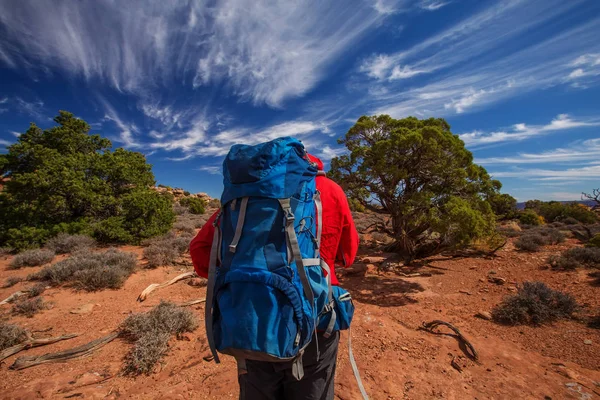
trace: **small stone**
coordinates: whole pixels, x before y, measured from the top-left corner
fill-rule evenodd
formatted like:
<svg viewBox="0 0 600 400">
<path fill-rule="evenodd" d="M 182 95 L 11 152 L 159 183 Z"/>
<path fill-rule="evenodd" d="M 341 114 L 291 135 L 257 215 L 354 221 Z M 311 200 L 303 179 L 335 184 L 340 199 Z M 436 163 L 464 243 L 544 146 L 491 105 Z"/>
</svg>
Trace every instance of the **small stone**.
<svg viewBox="0 0 600 400">
<path fill-rule="evenodd" d="M 409 351 L 409 348 L 405 347 L 401 347 L 401 350 L 404 351 Z"/>
<path fill-rule="evenodd" d="M 480 311 L 475 314 L 475 317 L 480 318 L 486 320 L 492 320 L 492 314 L 486 311 Z"/>
<path fill-rule="evenodd" d="M 481 282 L 485 282 L 486 280 L 483 278 L 479 278 L 480 283 Z"/>
<path fill-rule="evenodd" d="M 71 314 L 87 314 L 91 313 L 95 305 L 90 303 L 89 304 L 85 304 L 81 306 L 76 309 L 70 311 Z"/>
<path fill-rule="evenodd" d="M 197 287 L 203 287 L 207 286 L 207 280 L 203 278 L 192 278 L 186 283 L 190 286 Z"/>
<path fill-rule="evenodd" d="M 491 270 L 487 273 L 491 275 L 497 274 L 498 273 L 494 270 Z"/>
<path fill-rule="evenodd" d="M 499 285 L 503 285 L 506 283 L 506 279 L 499 277 L 490 277 L 492 276 L 488 277 L 488 281 L 491 283 L 493 283 Z"/>
<path fill-rule="evenodd" d="M 587 345 L 592 345 L 593 341 L 592 343 L 592 340 L 586 339 L 585 341 L 584 339 L 584 344 Z"/>
</svg>

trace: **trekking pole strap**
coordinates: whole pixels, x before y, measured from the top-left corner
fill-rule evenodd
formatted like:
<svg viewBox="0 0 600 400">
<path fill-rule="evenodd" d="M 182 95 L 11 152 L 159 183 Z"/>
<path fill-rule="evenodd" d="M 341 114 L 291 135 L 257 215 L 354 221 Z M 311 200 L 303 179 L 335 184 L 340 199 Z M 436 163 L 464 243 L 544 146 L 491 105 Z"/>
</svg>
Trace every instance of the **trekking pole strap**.
<svg viewBox="0 0 600 400">
<path fill-rule="evenodd" d="M 216 278 L 216 271 L 218 255 L 220 251 L 220 229 L 216 223 L 211 250 L 210 256 L 208 276 L 205 309 L 205 324 L 207 339 L 210 349 L 216 363 L 220 363 L 216 348 L 213 331 L 213 307 L 214 289 Z"/>
<path fill-rule="evenodd" d="M 363 398 L 363 400 L 368 400 L 369 398 L 367 394 L 361 379 L 359 371 L 353 354 L 351 342 L 351 331 L 349 327 L 348 332 L 348 342 L 349 360 L 356 380 L 360 391 Z"/>
<path fill-rule="evenodd" d="M 312 309 L 315 307 L 314 302 L 314 296 L 304 265 L 296 233 L 294 229 L 294 215 L 291 206 L 290 198 L 286 199 L 279 199 L 280 204 L 284 212 L 286 218 L 285 229 L 287 240 L 292 252 L 300 279 L 303 287 L 304 293 L 310 304 Z"/>
</svg>

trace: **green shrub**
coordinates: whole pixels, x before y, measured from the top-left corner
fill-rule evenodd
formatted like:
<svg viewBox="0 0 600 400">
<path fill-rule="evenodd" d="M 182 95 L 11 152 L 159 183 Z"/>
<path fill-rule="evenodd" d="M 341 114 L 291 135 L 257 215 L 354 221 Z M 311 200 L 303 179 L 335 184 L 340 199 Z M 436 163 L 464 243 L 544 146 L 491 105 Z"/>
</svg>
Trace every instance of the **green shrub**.
<svg viewBox="0 0 600 400">
<path fill-rule="evenodd" d="M 9 265 L 9 269 L 18 269 L 24 267 L 33 267 L 38 266 L 49 263 L 53 260 L 55 255 L 54 251 L 45 249 L 36 249 L 32 250 L 28 250 L 22 253 L 16 255 L 11 261 Z"/>
<path fill-rule="evenodd" d="M 557 201 L 544 202 L 537 200 L 526 203 L 526 209 L 534 211 L 541 216 L 548 222 L 563 221 L 567 220 L 570 222 L 564 222 L 572 225 L 574 220 L 581 223 L 590 224 L 596 222 L 598 218 L 594 212 L 590 210 L 584 205 L 573 203 L 564 204 Z"/>
<path fill-rule="evenodd" d="M 565 251 L 559 256 L 554 256 L 549 258 L 548 261 L 551 266 L 556 269 L 571 270 L 581 267 L 590 268 L 600 268 L 600 248 L 592 247 L 587 247 L 585 248 L 572 248 Z"/>
<path fill-rule="evenodd" d="M 123 335 L 134 342 L 134 347 L 125 358 L 124 373 L 128 375 L 150 374 L 157 363 L 161 360 L 168 348 L 168 342 L 171 336 L 193 331 L 197 328 L 198 323 L 193 313 L 171 303 L 162 301 L 159 305 L 149 312 L 144 314 L 135 314 L 130 316 L 121 324 L 120 329 Z"/>
<path fill-rule="evenodd" d="M 593 236 L 586 244 L 587 247 L 595 247 L 600 248 L 600 234 L 597 234 Z"/>
<path fill-rule="evenodd" d="M 353 198 L 349 198 L 348 201 L 349 206 L 351 211 L 356 212 L 365 212 L 366 209 L 364 205 L 357 199 Z"/>
<path fill-rule="evenodd" d="M 12 313 L 18 315 L 23 315 L 29 318 L 33 317 L 33 316 L 46 308 L 46 305 L 41 297 L 36 297 L 22 300 L 17 300 L 14 304 L 12 308 Z"/>
<path fill-rule="evenodd" d="M 541 282 L 525 282 L 518 289 L 517 294 L 506 298 L 492 310 L 492 314 L 493 320 L 499 323 L 510 325 L 529 324 L 538 325 L 554 321 L 561 318 L 569 318 L 577 308 L 577 303 L 571 295 L 556 291 L 550 288 Z"/>
<path fill-rule="evenodd" d="M 205 208 L 206 204 L 202 199 L 195 197 L 185 197 L 180 199 L 179 203 L 183 206 L 188 208 L 190 213 L 195 214 L 205 214 Z"/>
<path fill-rule="evenodd" d="M 191 193 L 188 191 L 184 191 L 184 196 L 190 196 Z"/>
<path fill-rule="evenodd" d="M 519 216 L 519 220 L 521 224 L 526 225 L 530 225 L 534 226 L 541 225 L 542 222 L 539 215 L 534 211 L 530 210 L 524 210 Z"/>
<path fill-rule="evenodd" d="M 27 335 L 26 331 L 18 326 L 4 323 L 5 322 L 0 322 L 0 351 L 10 347 L 14 346 L 23 342 L 27 339 Z"/>
<path fill-rule="evenodd" d="M 143 154 L 118 148 L 113 151 L 109 140 L 98 135 L 89 135 L 90 126 L 84 121 L 75 117 L 70 113 L 61 111 L 55 119 L 56 126 L 43 130 L 34 124 L 12 145 L 8 147 L 8 153 L 1 156 L 1 173 L 8 178 L 0 195 L 0 246 L 9 246 L 16 250 L 38 247 L 50 238 L 62 232 L 72 234 L 92 234 L 103 242 L 136 243 L 146 238 L 166 233 L 170 228 L 174 218 L 171 204 L 172 196 L 162 195 L 150 189 L 155 183 L 151 168 Z"/>
<path fill-rule="evenodd" d="M 53 250 L 57 254 L 61 254 L 72 253 L 77 251 L 86 250 L 95 247 L 96 243 L 91 237 L 84 235 L 72 235 L 65 233 L 61 233 L 46 242 L 46 248 Z"/>
<path fill-rule="evenodd" d="M 46 281 L 53 285 L 60 285 L 65 283 L 69 283 L 76 288 L 88 291 L 94 291 L 106 288 L 116 289 L 122 287 L 127 278 L 132 274 L 137 264 L 137 257 L 133 254 L 112 249 L 102 253 L 77 253 L 66 259 L 44 268 L 37 273 L 28 276 L 28 280 L 37 280 Z"/>
</svg>

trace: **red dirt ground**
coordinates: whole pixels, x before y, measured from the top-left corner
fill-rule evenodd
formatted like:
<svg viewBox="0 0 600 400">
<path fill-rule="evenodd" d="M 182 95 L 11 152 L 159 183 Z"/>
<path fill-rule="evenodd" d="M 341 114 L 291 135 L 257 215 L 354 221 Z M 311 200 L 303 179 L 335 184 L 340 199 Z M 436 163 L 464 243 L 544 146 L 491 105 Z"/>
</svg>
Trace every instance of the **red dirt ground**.
<svg viewBox="0 0 600 400">
<path fill-rule="evenodd" d="M 574 241 L 533 254 L 519 253 L 509 244 L 493 258 L 433 259 L 417 271 L 433 273 L 429 276 L 406 277 L 394 272 L 380 273 L 374 265 L 369 265 L 365 275 L 343 274 L 341 284 L 351 291 L 357 308 L 352 329 L 354 351 L 368 394 L 374 399 L 600 399 L 600 331 L 589 328 L 581 322 L 568 320 L 542 327 L 507 327 L 474 317 L 477 311 L 488 311 L 505 296 L 511 294 L 516 284 L 528 280 L 541 280 L 553 288 L 569 292 L 590 312 L 600 310 L 599 288 L 593 286 L 585 271 L 559 272 L 542 268 L 547 256 L 576 245 Z M 89 293 L 63 288 L 48 289 L 42 296 L 53 307 L 31 318 L 10 315 L 10 306 L 0 306 L 2 317 L 31 331 L 53 329 L 38 336 L 56 336 L 66 333 L 81 333 L 79 337 L 47 346 L 27 350 L 5 360 L 0 367 L 0 397 L 4 399 L 65 398 L 110 399 L 209 399 L 238 398 L 235 363 L 226 356 L 220 366 L 202 359 L 208 352 L 203 326 L 183 340 L 171 340 L 169 353 L 153 375 L 134 378 L 120 376 L 123 359 L 131 345 L 119 338 L 89 357 L 56 364 L 46 364 L 19 371 L 7 369 L 18 356 L 43 354 L 75 347 L 112 332 L 129 313 L 147 311 L 162 299 L 179 302 L 204 298 L 206 289 L 190 286 L 182 282 L 152 293 L 143 304 L 136 301 L 138 294 L 151 283 L 162 282 L 190 269 L 166 267 L 153 270 L 140 270 L 130 278 L 122 289 Z M 480 355 L 478 364 L 465 358 L 455 338 L 416 330 L 421 324 L 436 319 L 452 323 L 469 339 Z M 336 398 L 347 400 L 361 398 L 350 368 L 344 331 L 340 348 L 336 381 Z M 0 281 L 10 276 L 25 276 L 39 268 L 27 268 L 15 271 L 7 270 L 10 258 L 0 259 Z M 9 288 L 0 289 L 0 300 L 32 284 L 23 282 Z M 486 280 L 491 269 L 508 282 L 504 285 L 496 285 Z M 90 314 L 74 314 L 69 312 L 85 304 L 93 304 Z M 191 307 L 202 322 L 204 307 L 200 305 Z M 461 373 L 450 365 L 455 356 L 462 369 Z M 141 248 L 128 247 L 123 249 L 141 254 Z M 363 259 L 370 257 L 372 262 L 377 254 L 363 254 Z"/>
</svg>

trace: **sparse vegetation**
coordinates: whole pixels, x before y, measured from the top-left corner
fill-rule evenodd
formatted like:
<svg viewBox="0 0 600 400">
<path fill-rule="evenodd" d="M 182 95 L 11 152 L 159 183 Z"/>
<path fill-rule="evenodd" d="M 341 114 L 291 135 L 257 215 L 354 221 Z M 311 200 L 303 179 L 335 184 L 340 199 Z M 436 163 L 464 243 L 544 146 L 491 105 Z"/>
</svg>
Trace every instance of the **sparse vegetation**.
<svg viewBox="0 0 600 400">
<path fill-rule="evenodd" d="M 145 238 L 165 234 L 170 228 L 174 219 L 171 196 L 158 193 L 150 188 L 155 183 L 151 168 L 143 154 L 122 149 L 110 150 L 112 144 L 108 139 L 89 134 L 90 127 L 86 122 L 62 110 L 55 119 L 57 126 L 44 130 L 33 124 L 21 135 L 16 143 L 8 147 L 8 153 L 0 158 L 0 175 L 7 177 L 0 195 L 0 246 L 8 246 L 16 250 L 38 247 L 61 232 L 72 234 L 91 234 L 102 242 L 136 243 Z"/>
<path fill-rule="evenodd" d="M 586 247 L 582 248 L 572 248 L 565 251 L 559 256 L 551 256 L 548 261 L 552 268 L 556 269 L 571 270 L 581 267 L 588 268 L 600 268 L 600 248 L 594 247 Z"/>
<path fill-rule="evenodd" d="M 53 250 L 57 254 L 61 254 L 72 253 L 78 251 L 86 250 L 95 247 L 96 244 L 93 238 L 85 235 L 71 235 L 64 233 L 59 233 L 58 235 L 50 239 L 46 244 L 46 248 Z"/>
<path fill-rule="evenodd" d="M 23 342 L 27 339 L 27 335 L 25 330 L 16 325 L 8 324 L 0 321 L 0 351 L 10 347 L 14 346 Z"/>
<path fill-rule="evenodd" d="M 106 288 L 116 289 L 122 287 L 127 278 L 132 274 L 137 263 L 136 256 L 131 253 L 127 253 L 112 249 L 102 253 L 77 253 L 69 258 L 46 267 L 37 273 L 29 276 L 28 280 L 39 280 L 46 281 L 53 285 L 60 285 L 65 283 L 69 283 L 76 288 L 91 291 L 100 290 Z"/>
<path fill-rule="evenodd" d="M 208 207 L 213 209 L 215 208 L 219 208 L 221 207 L 221 203 L 219 199 L 211 199 L 208 203 Z"/>
<path fill-rule="evenodd" d="M 21 300 L 17 300 L 13 305 L 12 310 L 12 314 L 23 315 L 29 318 L 33 317 L 33 316 L 46 308 L 46 305 L 41 297 L 30 298 Z"/>
<path fill-rule="evenodd" d="M 46 285 L 42 283 L 37 284 L 27 288 L 26 290 L 28 291 L 28 296 L 29 298 L 33 298 L 38 296 L 42 294 L 45 290 L 46 289 Z"/>
<path fill-rule="evenodd" d="M 49 250 L 45 249 L 36 249 L 32 250 L 28 250 L 16 255 L 11 261 L 9 265 L 10 269 L 19 269 L 23 267 L 33 267 L 43 265 L 49 263 L 53 260 L 55 255 L 54 251 Z"/>
<path fill-rule="evenodd" d="M 23 281 L 23 279 L 19 277 L 10 277 L 6 279 L 5 284 L 1 287 L 6 288 L 8 288 L 13 286 L 22 281 Z"/>
<path fill-rule="evenodd" d="M 515 241 L 515 246 L 518 250 L 533 252 L 538 251 L 543 245 L 552 245 L 564 242 L 565 240 L 565 236 L 562 232 L 555 228 L 545 227 L 540 227 L 542 228 L 529 229 Z"/>
<path fill-rule="evenodd" d="M 552 289 L 542 282 L 525 282 L 518 289 L 517 294 L 506 298 L 492 310 L 492 314 L 493 320 L 499 323 L 509 325 L 529 324 L 534 325 L 539 325 L 557 320 L 563 318 L 569 318 L 577 308 L 577 304 L 574 298 L 570 295 Z"/>
<path fill-rule="evenodd" d="M 168 347 L 168 341 L 172 335 L 180 335 L 187 332 L 191 332 L 197 328 L 198 323 L 193 313 L 171 303 L 162 301 L 159 305 L 148 313 L 131 315 L 123 322 L 120 328 L 123 335 L 134 343 L 134 347 L 126 357 L 124 368 L 124 374 L 129 375 L 150 374 L 156 364 L 164 355 Z"/>
<path fill-rule="evenodd" d="M 191 240 L 191 236 L 177 236 L 173 233 L 168 234 L 145 242 L 148 247 L 144 248 L 143 256 L 148 260 L 147 267 L 150 268 L 155 268 L 161 266 L 166 266 L 173 265 L 179 256 L 189 250 L 189 245 Z"/>
<path fill-rule="evenodd" d="M 177 222 L 176 222 L 173 227 L 174 230 L 180 232 L 190 235 L 195 235 L 196 231 L 196 227 L 194 221 L 190 220 L 181 220 Z"/>
<path fill-rule="evenodd" d="M 195 197 L 185 197 L 179 200 L 179 204 L 182 206 L 187 207 L 190 213 L 195 214 L 204 214 L 206 205 L 203 199 Z"/>
<path fill-rule="evenodd" d="M 179 216 L 187 214 L 189 211 L 187 207 L 183 206 L 177 202 L 173 204 L 173 211 L 175 214 L 175 215 Z"/>
</svg>

